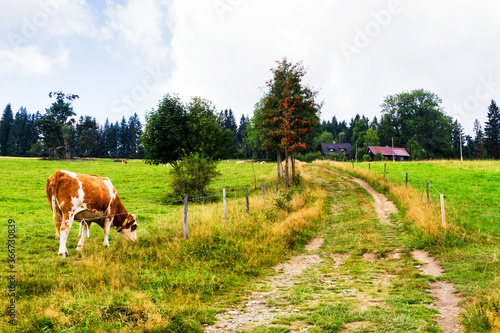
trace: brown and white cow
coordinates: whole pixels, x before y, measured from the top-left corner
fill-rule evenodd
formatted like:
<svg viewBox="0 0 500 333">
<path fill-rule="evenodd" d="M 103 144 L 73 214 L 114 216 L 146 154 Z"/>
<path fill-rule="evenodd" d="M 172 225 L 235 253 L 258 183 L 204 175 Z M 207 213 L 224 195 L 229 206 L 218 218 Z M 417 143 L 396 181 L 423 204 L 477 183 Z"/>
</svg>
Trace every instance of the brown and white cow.
<svg viewBox="0 0 500 333">
<path fill-rule="evenodd" d="M 57 170 L 55 174 L 50 176 L 47 181 L 46 188 L 47 196 L 52 212 L 57 235 L 60 239 L 58 255 L 63 258 L 68 254 L 66 244 L 73 220 L 81 221 L 82 234 L 76 248 L 79 252 L 83 247 L 85 238 L 89 234 L 90 223 L 94 222 L 100 225 L 104 231 L 104 246 L 109 247 L 108 237 L 111 226 L 115 227 L 123 238 L 133 242 L 137 241 L 136 231 L 137 223 L 133 214 L 128 214 L 123 205 L 114 187 L 108 178 L 94 175 L 77 174 L 73 172 Z"/>
</svg>

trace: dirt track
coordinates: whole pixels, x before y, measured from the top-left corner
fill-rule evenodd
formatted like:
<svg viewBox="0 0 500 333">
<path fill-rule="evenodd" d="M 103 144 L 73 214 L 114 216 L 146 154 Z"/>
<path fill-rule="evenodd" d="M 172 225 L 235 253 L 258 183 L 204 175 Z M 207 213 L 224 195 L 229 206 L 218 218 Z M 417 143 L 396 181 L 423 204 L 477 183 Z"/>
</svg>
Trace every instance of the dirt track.
<svg viewBox="0 0 500 333">
<path fill-rule="evenodd" d="M 266 326 L 271 325 L 276 318 L 297 314 L 300 310 L 297 306 L 277 307 L 272 305 L 282 291 L 304 281 L 303 275 L 304 271 L 321 263 L 322 259 L 318 254 L 304 253 L 276 266 L 274 270 L 278 273 L 265 281 L 260 281 L 260 291 L 254 291 L 244 303 L 217 316 L 218 320 L 215 325 L 206 327 L 206 332 L 242 332 L 262 325 Z M 440 281 L 429 284 L 430 293 L 435 299 L 435 303 L 429 306 L 438 310 L 441 314 L 436 320 L 443 332 L 463 332 L 457 320 L 459 310 L 458 305 L 460 299 L 455 292 L 452 284 Z M 375 191 L 369 184 L 362 180 L 354 178 L 349 178 L 336 174 L 347 181 L 347 187 L 354 188 L 352 181 L 367 190 L 374 199 L 374 208 L 381 222 L 392 226 L 390 215 L 398 212 L 393 202 L 387 200 L 384 195 Z M 440 276 L 443 272 L 438 263 L 424 251 L 417 250 L 412 252 L 414 259 L 422 263 L 420 269 L 423 274 L 431 275 L 436 277 Z M 306 251 L 313 252 L 321 248 L 324 240 L 320 238 L 313 238 L 306 247 Z M 363 331 L 363 322 L 346 324 L 343 332 L 351 332 L 359 330 Z M 349 255 L 334 253 L 329 256 L 335 260 L 335 267 L 343 266 L 343 260 L 347 259 Z M 306 324 L 293 324 L 290 332 L 308 332 L 309 328 Z M 361 303 L 359 310 L 364 311 L 368 305 L 379 305 L 375 300 L 367 300 Z M 368 261 L 377 261 L 375 253 L 368 252 L 362 257 Z M 391 276 L 380 277 L 380 285 L 390 285 Z M 393 260 L 398 260 L 400 255 L 397 251 L 389 254 L 388 259 Z M 339 184 L 340 190 L 348 190 L 343 184 Z M 318 280 L 323 277 L 317 276 Z"/>
</svg>

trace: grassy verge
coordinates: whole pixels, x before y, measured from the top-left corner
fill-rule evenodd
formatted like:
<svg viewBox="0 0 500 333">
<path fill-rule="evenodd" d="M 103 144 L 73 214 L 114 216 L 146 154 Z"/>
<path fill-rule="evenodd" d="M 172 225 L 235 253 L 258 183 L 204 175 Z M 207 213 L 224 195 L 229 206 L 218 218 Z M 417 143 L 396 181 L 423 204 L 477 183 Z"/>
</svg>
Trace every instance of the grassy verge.
<svg viewBox="0 0 500 333">
<path fill-rule="evenodd" d="M 309 238 L 324 214 L 325 191 L 312 188 L 306 178 L 301 187 L 290 195 L 277 194 L 274 186 L 267 186 L 264 203 L 260 189 L 250 192 L 250 214 L 247 215 L 243 188 L 254 186 L 254 175 L 251 165 L 221 165 L 222 177 L 213 184 L 213 191 L 218 192 L 224 187 L 228 189 L 228 221 L 225 223 L 221 202 L 206 204 L 193 204 L 189 206 L 189 240 L 182 239 L 183 206 L 159 206 L 166 192 L 167 168 L 146 165 L 141 161 L 130 161 L 127 166 L 107 160 L 77 162 L 49 161 L 22 159 L 0 159 L 0 172 L 5 183 L 0 195 L 4 204 L 0 212 L 4 228 L 7 218 L 16 219 L 16 280 L 17 284 L 16 307 L 17 326 L 8 325 L 7 303 L 11 300 L 7 296 L 7 253 L 5 247 L 0 250 L 2 287 L 1 292 L 2 319 L 0 323 L 0 330 L 7 332 L 20 331 L 75 332 L 87 331 L 182 332 L 201 332 L 204 324 L 213 323 L 216 311 L 240 297 L 249 283 Z M 94 225 L 81 255 L 74 250 L 78 239 L 77 225 L 73 226 L 68 243 L 70 258 L 62 260 L 57 257 L 58 241 L 55 237 L 45 192 L 45 180 L 57 169 L 108 176 L 114 184 L 126 208 L 131 212 L 136 212 L 139 223 L 139 243 L 129 244 L 112 232 L 109 248 L 102 248 L 102 230 Z M 274 165 L 255 165 L 257 184 L 274 181 Z M 7 241 L 7 229 L 0 228 L 0 238 Z"/>
<path fill-rule="evenodd" d="M 500 251 L 498 245 L 500 238 L 500 214 L 498 203 L 500 199 L 498 188 L 500 181 L 500 162 L 492 161 L 467 162 L 449 161 L 432 161 L 434 162 L 387 163 L 386 175 L 384 179 L 384 163 L 369 163 L 349 164 L 326 162 L 315 162 L 319 165 L 331 167 L 364 179 L 393 198 L 404 212 L 404 222 L 406 229 L 410 231 L 409 246 L 419 248 L 425 248 L 438 258 L 446 272 L 444 278 L 456 284 L 456 288 L 465 298 L 460 321 L 469 332 L 496 332 L 500 331 L 500 273 Z M 441 214 L 437 191 L 446 195 L 447 228 L 441 226 Z M 430 191 L 431 205 L 426 204 L 425 183 L 428 179 L 433 185 Z M 406 174 L 409 173 L 409 187 L 405 186 Z"/>
</svg>

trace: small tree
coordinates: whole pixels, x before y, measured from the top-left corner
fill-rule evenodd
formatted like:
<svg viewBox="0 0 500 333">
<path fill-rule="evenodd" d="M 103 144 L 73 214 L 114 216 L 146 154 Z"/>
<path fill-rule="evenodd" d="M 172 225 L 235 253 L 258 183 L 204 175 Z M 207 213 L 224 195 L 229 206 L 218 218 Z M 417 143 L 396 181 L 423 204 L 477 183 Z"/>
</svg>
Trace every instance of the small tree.
<svg viewBox="0 0 500 333">
<path fill-rule="evenodd" d="M 205 194 L 205 189 L 215 177 L 219 176 L 221 174 L 217 170 L 217 165 L 218 161 L 201 156 L 199 153 L 189 153 L 188 155 L 183 157 L 183 163 L 173 163 L 173 167 L 170 172 L 173 177 L 172 184 L 174 193 L 179 194 L 183 194 L 187 193 L 190 196 L 200 196 Z"/>
<path fill-rule="evenodd" d="M 488 120 L 485 125 L 484 129 L 485 139 L 484 146 L 486 149 L 489 157 L 497 159 L 500 158 L 500 110 L 495 101 L 493 99 L 488 109 L 488 115 L 487 113 Z"/>
</svg>

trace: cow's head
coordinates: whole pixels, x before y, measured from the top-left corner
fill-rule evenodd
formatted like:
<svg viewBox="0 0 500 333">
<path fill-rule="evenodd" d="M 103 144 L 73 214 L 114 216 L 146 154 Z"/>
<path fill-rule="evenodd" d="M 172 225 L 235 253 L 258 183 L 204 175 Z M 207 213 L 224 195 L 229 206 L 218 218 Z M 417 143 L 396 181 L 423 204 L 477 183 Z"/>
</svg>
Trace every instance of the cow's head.
<svg viewBox="0 0 500 333">
<path fill-rule="evenodd" d="M 121 226 L 117 227 L 117 230 L 124 239 L 128 241 L 135 242 L 137 241 L 136 228 L 137 230 L 137 224 L 134 213 L 127 216 L 127 218 L 122 222 Z"/>
</svg>

